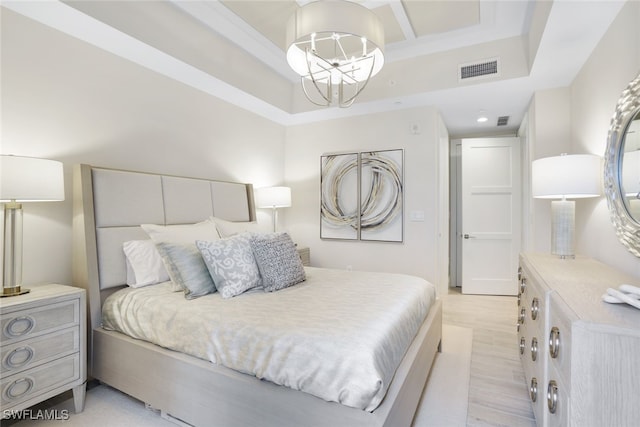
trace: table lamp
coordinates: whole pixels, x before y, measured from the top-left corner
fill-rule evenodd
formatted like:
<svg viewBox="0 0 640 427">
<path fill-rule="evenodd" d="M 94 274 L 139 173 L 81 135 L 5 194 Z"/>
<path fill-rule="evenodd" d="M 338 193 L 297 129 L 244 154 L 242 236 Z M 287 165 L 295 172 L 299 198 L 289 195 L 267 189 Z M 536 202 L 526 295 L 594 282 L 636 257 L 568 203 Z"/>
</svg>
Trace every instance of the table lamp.
<svg viewBox="0 0 640 427">
<path fill-rule="evenodd" d="M 557 255 L 561 258 L 575 258 L 575 202 L 569 199 L 596 197 L 601 194 L 601 158 L 595 155 L 580 154 L 576 155 L 568 155 L 564 154 L 560 156 L 544 158 L 533 161 L 532 166 L 532 194 L 534 198 L 561 199 L 552 201 L 552 229 L 551 246 L 552 254 Z"/>
<path fill-rule="evenodd" d="M 4 204 L 3 280 L 2 297 L 20 295 L 30 291 L 21 287 L 22 277 L 22 245 L 23 241 L 22 228 L 23 219 L 22 202 L 33 202 L 58 201 L 64 200 L 64 189 L 63 166 L 61 162 L 37 158 L 7 155 L 0 155 L 0 203 Z"/>
<path fill-rule="evenodd" d="M 261 208 L 272 208 L 273 212 L 272 219 L 274 232 L 276 231 L 277 217 L 277 208 L 291 207 L 291 190 L 289 187 L 278 186 L 274 187 L 265 187 L 256 189 L 255 198 L 256 207 Z"/>
</svg>

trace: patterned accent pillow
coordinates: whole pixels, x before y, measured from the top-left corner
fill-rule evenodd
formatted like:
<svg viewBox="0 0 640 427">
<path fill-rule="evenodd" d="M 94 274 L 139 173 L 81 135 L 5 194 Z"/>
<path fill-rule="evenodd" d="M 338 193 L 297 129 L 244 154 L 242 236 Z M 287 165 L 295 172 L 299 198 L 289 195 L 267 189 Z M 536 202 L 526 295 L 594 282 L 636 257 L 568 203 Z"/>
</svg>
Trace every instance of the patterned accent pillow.
<svg viewBox="0 0 640 427">
<path fill-rule="evenodd" d="M 253 255 L 250 242 L 250 233 L 241 233 L 232 237 L 211 242 L 197 240 L 196 244 L 201 254 L 217 289 L 223 298 L 230 298 L 238 295 L 250 289 L 260 286 L 261 282 L 260 274 Z"/>
<path fill-rule="evenodd" d="M 198 249 L 195 244 L 181 244 L 166 242 L 161 242 L 156 244 L 158 251 L 162 257 L 171 280 L 182 288 L 186 299 L 194 299 L 216 291 L 214 284 L 202 257 Z"/>
<path fill-rule="evenodd" d="M 296 284 L 306 280 L 305 271 L 297 251 L 295 245 L 287 233 L 272 233 L 270 234 L 254 234 L 251 239 L 251 245 L 262 279 L 263 287 L 265 291 L 270 292 L 285 288 Z"/>
</svg>

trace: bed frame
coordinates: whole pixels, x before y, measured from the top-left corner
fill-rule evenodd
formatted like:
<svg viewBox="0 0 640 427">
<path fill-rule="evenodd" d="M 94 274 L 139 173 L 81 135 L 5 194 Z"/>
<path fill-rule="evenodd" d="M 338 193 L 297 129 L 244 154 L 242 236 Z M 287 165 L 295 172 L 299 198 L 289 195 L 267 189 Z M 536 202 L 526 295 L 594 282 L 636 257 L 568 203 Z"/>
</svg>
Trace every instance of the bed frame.
<svg viewBox="0 0 640 427">
<path fill-rule="evenodd" d="M 101 328 L 101 309 L 103 300 L 126 283 L 125 262 L 122 247 L 123 241 L 148 238 L 138 225 L 143 223 L 168 224 L 196 223 L 211 215 L 232 221 L 256 220 L 252 185 L 93 167 L 89 165 L 76 165 L 74 172 L 73 259 L 73 284 L 87 289 L 89 314 L 88 371 L 90 376 L 138 399 L 176 419 L 195 426 L 301 426 L 398 427 L 411 425 L 435 356 L 440 349 L 442 322 L 442 305 L 438 298 L 405 355 L 381 404 L 372 413 L 323 400 L 309 394 L 284 387 L 190 356 Z"/>
</svg>

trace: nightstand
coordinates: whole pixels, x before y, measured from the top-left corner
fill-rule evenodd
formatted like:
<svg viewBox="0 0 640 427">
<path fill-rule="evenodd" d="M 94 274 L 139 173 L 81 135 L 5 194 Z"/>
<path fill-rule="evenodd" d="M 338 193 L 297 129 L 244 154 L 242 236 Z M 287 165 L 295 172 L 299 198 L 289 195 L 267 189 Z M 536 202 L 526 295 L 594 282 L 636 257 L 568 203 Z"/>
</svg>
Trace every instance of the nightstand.
<svg viewBox="0 0 640 427">
<path fill-rule="evenodd" d="M 300 257 L 304 266 L 310 266 L 310 249 L 307 247 L 298 247 L 297 250 Z"/>
<path fill-rule="evenodd" d="M 73 390 L 75 412 L 81 412 L 84 408 L 86 377 L 86 303 L 85 290 L 69 286 L 51 284 L 32 287 L 30 293 L 18 296 L 0 298 L 0 333 L 1 353 L 0 376 L 0 400 L 4 417 L 8 411 L 17 411 L 25 409 L 68 390 Z"/>
</svg>

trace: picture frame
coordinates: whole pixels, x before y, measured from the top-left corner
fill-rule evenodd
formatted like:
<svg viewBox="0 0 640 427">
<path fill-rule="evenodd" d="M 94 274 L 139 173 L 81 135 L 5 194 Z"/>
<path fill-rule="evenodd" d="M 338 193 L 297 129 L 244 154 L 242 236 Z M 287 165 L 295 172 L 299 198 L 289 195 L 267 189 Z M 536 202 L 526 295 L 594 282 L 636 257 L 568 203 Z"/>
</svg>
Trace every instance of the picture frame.
<svg viewBox="0 0 640 427">
<path fill-rule="evenodd" d="M 320 235 L 321 239 L 357 240 L 359 236 L 359 205 L 358 201 L 359 183 L 359 153 L 339 153 L 321 155 L 321 192 Z"/>
<path fill-rule="evenodd" d="M 403 242 L 404 222 L 404 150 L 399 149 L 373 151 L 323 154 L 321 158 L 321 203 L 320 238 L 325 239 L 398 242 Z"/>
<path fill-rule="evenodd" d="M 360 240 L 369 241 L 403 242 L 404 223 L 403 219 L 404 193 L 403 180 L 404 149 L 395 149 L 360 153 Z"/>
</svg>

